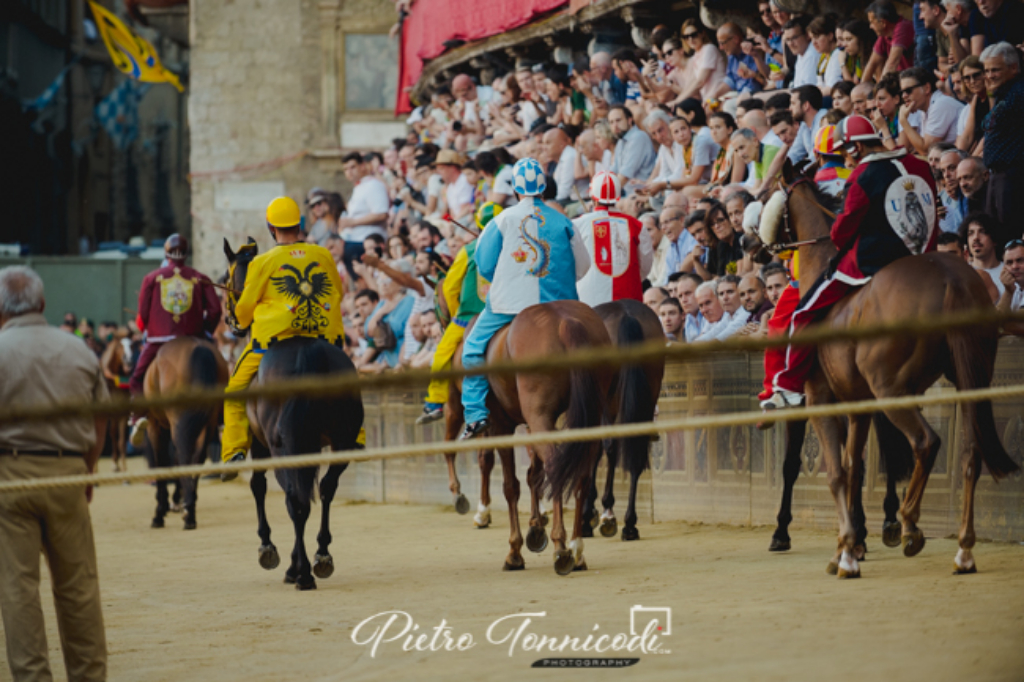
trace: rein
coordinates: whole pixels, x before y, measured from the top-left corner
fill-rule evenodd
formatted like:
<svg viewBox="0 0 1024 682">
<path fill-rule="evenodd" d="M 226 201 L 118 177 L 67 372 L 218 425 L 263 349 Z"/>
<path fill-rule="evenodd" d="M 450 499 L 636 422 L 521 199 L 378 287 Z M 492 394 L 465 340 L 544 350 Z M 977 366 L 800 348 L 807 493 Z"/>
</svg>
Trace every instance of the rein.
<svg viewBox="0 0 1024 682">
<path fill-rule="evenodd" d="M 767 247 L 770 252 L 775 253 L 791 250 L 800 246 L 817 244 L 830 241 L 830 235 L 823 235 L 813 239 L 772 244 Z M 793 192 L 799 185 L 812 182 L 806 177 L 799 177 L 788 186 L 780 173 L 777 179 L 786 196 L 786 209 L 784 215 L 787 236 L 792 233 L 789 227 L 788 201 Z M 812 194 L 810 198 L 811 203 L 832 219 L 837 218 L 836 213 L 828 209 L 815 199 Z"/>
</svg>

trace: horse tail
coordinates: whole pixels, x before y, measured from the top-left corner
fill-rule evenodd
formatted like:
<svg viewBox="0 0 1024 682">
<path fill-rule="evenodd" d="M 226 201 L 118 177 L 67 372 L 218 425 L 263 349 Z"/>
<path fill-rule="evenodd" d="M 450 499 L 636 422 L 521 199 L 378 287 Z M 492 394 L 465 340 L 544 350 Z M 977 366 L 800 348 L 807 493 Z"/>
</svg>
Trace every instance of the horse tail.
<svg viewBox="0 0 1024 682">
<path fill-rule="evenodd" d="M 618 411 L 618 424 L 640 423 L 651 420 L 654 414 L 655 404 L 648 375 L 643 365 L 623 365 L 620 370 L 617 395 Z M 650 434 L 620 439 L 617 450 L 621 453 L 623 470 L 635 477 L 640 475 L 649 468 L 649 452 Z M 644 342 L 645 338 L 642 326 L 637 318 L 626 311 L 620 321 L 617 332 L 617 347 L 622 348 Z"/>
<path fill-rule="evenodd" d="M 183 410 L 177 422 L 173 438 L 181 463 L 197 463 L 190 460 L 202 460 L 203 455 L 193 452 L 201 436 L 204 435 L 211 416 L 211 408 L 203 407 Z M 204 344 L 198 344 L 192 349 L 188 362 L 189 377 L 193 387 L 213 388 L 218 382 L 218 365 L 213 350 Z"/>
<path fill-rule="evenodd" d="M 993 373 L 998 339 L 993 329 L 987 335 L 984 330 L 955 330 L 947 333 L 947 341 L 953 358 L 954 380 L 958 390 L 966 390 L 989 387 Z M 996 430 L 991 401 L 961 403 L 964 416 L 973 431 L 983 461 L 996 481 L 1020 468 L 1004 449 Z"/>
<path fill-rule="evenodd" d="M 879 412 L 872 415 L 877 440 L 879 448 L 881 466 L 888 478 L 895 482 L 903 481 L 909 479 L 915 465 L 914 451 L 906 437 L 883 413 Z"/>
<path fill-rule="evenodd" d="M 547 485 L 552 497 L 567 497 L 579 489 L 582 484 L 594 471 L 600 452 L 597 441 L 576 441 L 556 445 L 546 463 L 545 469 Z M 602 421 L 602 396 L 593 370 L 572 368 L 569 372 L 569 403 L 565 415 L 565 429 L 573 429 L 599 426 Z M 558 332 L 559 338 L 566 350 L 570 351 L 591 345 L 591 340 L 584 325 L 577 320 L 567 318 L 560 321 Z"/>
<path fill-rule="evenodd" d="M 279 427 L 285 451 L 289 454 L 309 454 L 319 450 L 321 430 L 333 419 L 325 408 L 326 400 L 310 400 L 307 396 L 299 395 L 285 401 L 281 408 Z M 311 342 L 298 346 L 291 375 L 297 377 L 329 374 L 330 362 L 323 343 Z M 275 473 L 282 488 L 312 502 L 316 500 L 318 467 L 305 467 L 296 469 L 278 469 Z"/>
</svg>

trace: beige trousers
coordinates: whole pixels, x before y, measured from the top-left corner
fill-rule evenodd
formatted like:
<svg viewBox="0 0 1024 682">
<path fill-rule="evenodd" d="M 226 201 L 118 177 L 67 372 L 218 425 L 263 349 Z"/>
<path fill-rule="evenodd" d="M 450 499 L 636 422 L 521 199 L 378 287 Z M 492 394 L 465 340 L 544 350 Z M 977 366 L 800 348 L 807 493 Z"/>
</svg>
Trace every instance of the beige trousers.
<svg viewBox="0 0 1024 682">
<path fill-rule="evenodd" d="M 15 682 L 48 682 L 52 679 L 47 652 L 47 644 L 40 595 L 40 552 L 45 556 L 50 568 L 57 621 L 68 678 L 70 682 L 105 680 L 107 655 L 92 527 L 84 487 L 74 487 L 0 495 L 0 609 L 3 619 L 9 667 Z M 0 481 L 80 474 L 87 472 L 82 457 L 45 457 L 0 455 Z"/>
</svg>

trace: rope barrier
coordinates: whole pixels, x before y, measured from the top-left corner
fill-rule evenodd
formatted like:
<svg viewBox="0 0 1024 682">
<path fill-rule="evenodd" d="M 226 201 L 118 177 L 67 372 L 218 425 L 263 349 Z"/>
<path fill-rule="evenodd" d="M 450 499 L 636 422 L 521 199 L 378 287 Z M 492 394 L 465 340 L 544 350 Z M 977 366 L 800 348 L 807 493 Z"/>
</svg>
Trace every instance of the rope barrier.
<svg viewBox="0 0 1024 682">
<path fill-rule="evenodd" d="M 708 353 L 753 352 L 789 345 L 819 345 L 832 342 L 866 340 L 901 334 L 917 336 L 927 336 L 958 329 L 1001 325 L 1010 322 L 1024 322 L 1024 312 L 1003 313 L 991 310 L 875 325 L 841 328 L 819 328 L 801 332 L 791 337 L 785 335 L 762 338 L 735 337 L 727 340 L 668 345 L 659 340 L 624 348 L 612 346 L 590 348 L 562 354 L 488 364 L 471 369 L 452 369 L 436 372 L 421 370 L 361 377 L 357 374 L 309 377 L 277 381 L 232 393 L 232 399 L 247 400 L 259 398 L 281 401 L 299 394 L 314 399 L 329 397 L 374 388 L 421 387 L 433 379 L 447 380 L 476 375 L 505 375 L 569 370 L 597 366 L 619 366 L 625 364 L 641 364 L 662 359 L 684 360 L 705 357 Z M 134 410 L 164 409 L 182 406 L 196 407 L 220 404 L 226 399 L 223 388 L 190 390 L 130 401 L 120 397 L 105 401 L 71 401 L 0 408 L 0 425 L 24 421 L 37 421 L 57 418 L 122 415 Z"/>
<path fill-rule="evenodd" d="M 193 465 L 154 469 L 136 473 L 128 472 L 55 477 L 0 482 L 0 494 L 48 488 L 111 484 L 247 471 L 257 471 L 428 456 L 446 453 L 488 449 L 497 449 L 575 441 L 600 440 L 704 428 L 708 429 L 752 425 L 762 422 L 774 423 L 808 419 L 873 413 L 884 410 L 919 408 L 944 404 L 1006 399 L 1024 396 L 1024 385 L 899 397 L 778 410 L 766 414 L 748 412 L 632 424 L 624 424 L 530 434 L 482 438 L 465 441 L 445 441 L 382 447 L 373 449 L 310 454 L 217 465 Z"/>
</svg>

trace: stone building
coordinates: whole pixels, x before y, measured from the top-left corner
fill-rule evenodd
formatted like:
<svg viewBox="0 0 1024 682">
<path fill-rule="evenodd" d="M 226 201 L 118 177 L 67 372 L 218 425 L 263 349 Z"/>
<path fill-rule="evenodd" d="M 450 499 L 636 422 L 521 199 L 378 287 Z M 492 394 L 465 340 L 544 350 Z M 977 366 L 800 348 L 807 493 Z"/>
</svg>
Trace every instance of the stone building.
<svg viewBox="0 0 1024 682">
<path fill-rule="evenodd" d="M 222 246 L 224 237 L 236 245 L 252 235 L 265 248 L 271 244 L 262 213 L 270 199 L 283 193 L 301 202 L 309 189 L 315 186 L 348 193 L 340 162 L 343 150 L 383 148 L 406 129 L 393 115 L 397 77 L 397 43 L 386 36 L 395 19 L 394 5 L 387 0 L 266 0 L 254 5 L 227 0 L 192 0 L 189 8 L 191 68 L 189 107 L 194 264 L 212 275 L 226 268 Z"/>
</svg>

